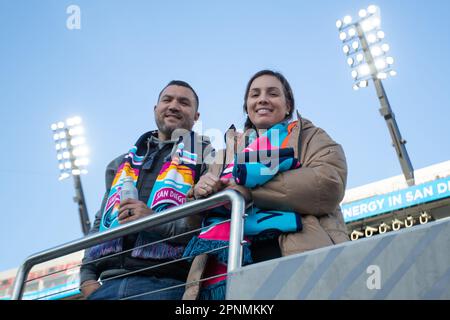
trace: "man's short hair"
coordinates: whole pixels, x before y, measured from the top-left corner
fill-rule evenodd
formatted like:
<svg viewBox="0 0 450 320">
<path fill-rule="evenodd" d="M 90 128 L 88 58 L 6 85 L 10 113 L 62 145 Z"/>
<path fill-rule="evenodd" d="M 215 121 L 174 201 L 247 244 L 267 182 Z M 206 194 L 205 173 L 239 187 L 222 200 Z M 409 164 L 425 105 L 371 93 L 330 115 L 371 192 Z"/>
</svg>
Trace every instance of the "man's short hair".
<svg viewBox="0 0 450 320">
<path fill-rule="evenodd" d="M 158 98 L 158 102 L 159 102 L 162 92 L 168 87 L 173 85 L 185 87 L 191 90 L 193 93 L 195 97 L 196 101 L 196 111 L 198 111 L 199 105 L 199 100 L 198 96 L 195 91 L 187 82 L 180 80 L 172 80 L 163 88 L 159 94 Z"/>
</svg>

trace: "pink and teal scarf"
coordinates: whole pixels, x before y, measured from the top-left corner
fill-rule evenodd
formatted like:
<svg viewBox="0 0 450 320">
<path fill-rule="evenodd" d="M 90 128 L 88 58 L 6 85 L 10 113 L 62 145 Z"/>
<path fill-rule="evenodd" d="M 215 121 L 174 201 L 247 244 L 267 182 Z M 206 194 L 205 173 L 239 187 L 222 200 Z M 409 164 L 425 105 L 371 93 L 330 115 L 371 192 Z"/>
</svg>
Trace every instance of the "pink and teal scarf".
<svg viewBox="0 0 450 320">
<path fill-rule="evenodd" d="M 285 123 L 279 123 L 268 130 L 258 138 L 255 131 L 250 137 L 250 142 L 243 152 L 235 156 L 234 162 L 228 165 L 221 174 L 221 179 L 227 179 L 234 178 L 237 184 L 250 188 L 260 186 L 268 182 L 280 172 L 300 168 L 300 162 L 294 156 L 294 149 L 286 147 L 290 132 L 292 127 Z M 251 252 L 251 242 L 278 236 L 280 233 L 297 232 L 302 229 L 301 216 L 295 212 L 271 210 L 263 210 L 252 207 L 246 211 L 247 215 L 244 225 L 244 237 L 247 242 L 243 247 L 243 265 L 252 263 Z M 212 211 L 203 222 L 204 229 L 198 237 L 194 237 L 187 246 L 183 257 L 193 257 L 211 250 L 227 246 L 229 242 L 230 222 L 222 222 L 229 219 L 230 211 L 221 207 Z M 225 298 L 226 276 L 220 276 L 203 282 L 199 300 L 220 300 Z M 210 254 L 203 278 L 215 276 L 225 273 L 228 256 L 228 250 L 221 250 Z"/>
</svg>

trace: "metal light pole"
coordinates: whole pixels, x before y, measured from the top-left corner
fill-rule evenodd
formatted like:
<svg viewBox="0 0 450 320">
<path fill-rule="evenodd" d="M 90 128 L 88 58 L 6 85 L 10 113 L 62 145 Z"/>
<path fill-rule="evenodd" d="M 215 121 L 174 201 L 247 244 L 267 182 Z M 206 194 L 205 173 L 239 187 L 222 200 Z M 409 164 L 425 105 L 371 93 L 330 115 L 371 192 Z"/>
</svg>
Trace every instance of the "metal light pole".
<svg viewBox="0 0 450 320">
<path fill-rule="evenodd" d="M 355 82 L 353 87 L 356 91 L 357 89 L 367 87 L 369 79 L 373 81 L 381 107 L 380 112 L 385 120 L 405 178 L 408 185 L 412 187 L 415 183 L 414 178 L 414 170 L 405 146 L 406 142 L 402 137 L 381 80 L 386 79 L 388 75 L 395 77 L 396 73 L 391 67 L 394 61 L 392 57 L 386 57 L 386 54 L 389 50 L 389 45 L 381 43 L 384 38 L 384 32 L 380 30 L 380 9 L 372 5 L 365 9 L 359 11 L 359 20 L 353 23 L 351 17 L 347 16 L 342 20 L 337 20 L 336 25 L 340 32 L 339 38 L 344 42 L 343 51 L 348 56 L 347 62 L 352 68 L 352 76 Z"/>
<path fill-rule="evenodd" d="M 51 126 L 55 143 L 56 143 L 57 157 L 59 163 L 60 175 L 59 180 L 62 180 L 72 175 L 74 180 L 74 184 L 76 195 L 73 199 L 78 205 L 79 215 L 83 234 L 87 235 L 90 229 L 90 222 L 85 199 L 82 187 L 80 175 L 87 173 L 86 167 L 88 163 L 88 158 L 86 158 L 88 151 L 85 145 L 84 146 L 85 139 L 83 135 L 84 130 L 81 124 L 81 117 L 68 118 L 65 122 L 60 122 L 56 123 Z"/>
</svg>

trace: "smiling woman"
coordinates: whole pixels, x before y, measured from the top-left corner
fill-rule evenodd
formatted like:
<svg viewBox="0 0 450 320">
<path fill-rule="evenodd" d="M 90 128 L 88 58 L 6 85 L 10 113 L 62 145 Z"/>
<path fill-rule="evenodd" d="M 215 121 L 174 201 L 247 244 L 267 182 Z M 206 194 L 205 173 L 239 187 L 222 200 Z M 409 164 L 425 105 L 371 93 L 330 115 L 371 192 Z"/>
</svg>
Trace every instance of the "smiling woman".
<svg viewBox="0 0 450 320">
<path fill-rule="evenodd" d="M 225 188 L 231 188 L 241 193 L 248 202 L 253 204 L 248 208 L 244 228 L 244 237 L 249 240 L 247 245 L 243 247 L 243 265 L 269 260 L 343 242 L 349 240 L 339 204 L 343 197 L 347 176 L 347 168 L 345 156 L 341 146 L 332 140 L 325 131 L 298 115 L 298 120 L 290 122 L 295 107 L 292 89 L 282 74 L 269 70 L 264 70 L 255 74 L 247 84 L 244 100 L 244 111 L 248 114 L 244 134 L 238 134 L 232 125 L 226 135 L 226 149 L 217 152 L 218 163 L 209 164 L 207 173 L 201 177 L 193 189 L 194 198 L 206 197 Z M 184 299 L 224 299 L 225 295 L 227 254 L 207 253 L 211 249 L 227 245 L 229 228 L 224 221 L 224 212 L 211 210 L 206 216 L 202 224 L 209 228 L 192 239 L 186 249 L 184 256 L 196 256 L 192 264 Z M 206 280 L 199 289 L 200 278 L 214 280 Z"/>
<path fill-rule="evenodd" d="M 284 120 L 292 118 L 292 111 L 294 104 L 294 99 L 292 90 L 289 84 L 281 74 L 268 70 L 264 70 L 255 74 L 248 83 L 245 97 L 244 110 L 248 115 L 246 125 L 246 129 L 250 128 L 259 129 L 267 129 Z"/>
</svg>

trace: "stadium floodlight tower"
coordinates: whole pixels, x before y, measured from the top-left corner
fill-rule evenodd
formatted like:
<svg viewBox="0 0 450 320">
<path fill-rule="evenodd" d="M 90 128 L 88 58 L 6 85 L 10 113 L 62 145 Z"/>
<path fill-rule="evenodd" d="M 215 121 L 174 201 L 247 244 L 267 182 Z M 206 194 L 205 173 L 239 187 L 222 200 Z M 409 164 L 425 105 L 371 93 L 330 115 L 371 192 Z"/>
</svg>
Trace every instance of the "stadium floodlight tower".
<svg viewBox="0 0 450 320">
<path fill-rule="evenodd" d="M 366 9 L 359 10 L 359 20 L 352 22 L 352 16 L 346 16 L 341 20 L 337 20 L 336 25 L 339 31 L 339 37 L 343 44 L 343 51 L 347 58 L 347 63 L 352 68 L 351 75 L 354 80 L 353 89 L 357 90 L 367 87 L 370 79 L 373 81 L 381 105 L 380 112 L 385 120 L 404 175 L 407 183 L 410 187 L 414 185 L 414 171 L 405 146 L 406 142 L 401 136 L 395 117 L 383 86 L 382 81 L 389 76 L 395 76 L 396 72 L 392 67 L 394 59 L 387 54 L 390 48 L 388 44 L 384 42 L 385 35 L 381 28 L 380 10 L 376 5 L 371 5 Z"/>
<path fill-rule="evenodd" d="M 80 175 L 87 173 L 86 167 L 89 161 L 87 157 L 88 150 L 85 144 L 84 129 L 81 125 L 82 119 L 78 116 L 52 124 L 51 127 L 55 144 L 60 173 L 59 180 L 63 180 L 73 175 L 76 194 L 74 200 L 78 205 L 82 231 L 84 235 L 87 235 L 90 229 L 90 223 L 83 191 L 81 181 Z"/>
</svg>

